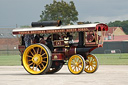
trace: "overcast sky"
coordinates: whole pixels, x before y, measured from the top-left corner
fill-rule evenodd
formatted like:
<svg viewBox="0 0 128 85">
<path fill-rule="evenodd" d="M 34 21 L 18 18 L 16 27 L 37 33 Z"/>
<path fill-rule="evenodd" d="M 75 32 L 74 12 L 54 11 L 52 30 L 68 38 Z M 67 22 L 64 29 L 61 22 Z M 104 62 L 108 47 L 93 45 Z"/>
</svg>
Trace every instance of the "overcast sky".
<svg viewBox="0 0 128 85">
<path fill-rule="evenodd" d="M 32 22 L 40 20 L 40 16 L 42 11 L 44 10 L 44 6 L 53 2 L 53 0 L 0 0 L 0 28 L 7 28 L 12 27 L 10 28 L 16 27 L 16 24 L 19 26 L 17 27 L 25 25 L 30 25 L 31 23 Z M 79 14 L 78 16 L 79 20 L 77 21 L 85 21 L 98 22 L 107 23 L 111 21 L 120 20 L 120 21 L 124 20 L 128 20 L 128 0 L 73 0 L 73 1 L 75 4 L 77 10 Z M 70 0 L 63 0 L 69 3 Z M 61 1 L 59 0 L 58 0 L 56 1 Z"/>
</svg>

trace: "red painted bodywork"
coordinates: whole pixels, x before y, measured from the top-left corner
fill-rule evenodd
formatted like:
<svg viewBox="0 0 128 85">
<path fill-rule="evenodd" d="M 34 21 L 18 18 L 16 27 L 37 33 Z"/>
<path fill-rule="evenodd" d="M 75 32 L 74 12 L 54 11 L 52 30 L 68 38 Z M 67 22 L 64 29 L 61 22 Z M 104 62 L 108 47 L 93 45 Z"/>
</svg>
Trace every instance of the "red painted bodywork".
<svg viewBox="0 0 128 85">
<path fill-rule="evenodd" d="M 62 53 L 52 53 L 52 60 L 64 60 L 64 54 Z"/>
</svg>

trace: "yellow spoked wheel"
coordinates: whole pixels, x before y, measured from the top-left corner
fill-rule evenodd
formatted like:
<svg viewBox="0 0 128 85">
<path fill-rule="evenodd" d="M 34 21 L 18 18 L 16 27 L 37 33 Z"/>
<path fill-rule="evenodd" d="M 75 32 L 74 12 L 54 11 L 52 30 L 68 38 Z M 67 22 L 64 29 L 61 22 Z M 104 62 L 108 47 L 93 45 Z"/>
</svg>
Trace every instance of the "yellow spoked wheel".
<svg viewBox="0 0 128 85">
<path fill-rule="evenodd" d="M 27 72 L 29 72 L 31 74 L 42 74 L 46 72 L 51 66 L 51 53 L 49 49 L 47 48 L 48 47 L 42 44 L 32 44 L 34 45 L 30 45 L 29 48 L 28 46 L 24 52 L 22 62 L 23 60 L 23 65 Z"/>
<path fill-rule="evenodd" d="M 82 71 L 83 73 L 83 71 L 85 67 L 85 62 L 84 58 L 80 55 L 75 55 L 71 56 L 68 62 L 68 67 L 69 71 L 73 74 L 80 74 Z"/>
<path fill-rule="evenodd" d="M 97 57 L 91 54 L 90 53 L 87 57 L 87 60 L 86 58 L 85 63 L 86 63 L 84 71 L 88 73 L 94 73 L 98 68 L 98 61 Z"/>
</svg>

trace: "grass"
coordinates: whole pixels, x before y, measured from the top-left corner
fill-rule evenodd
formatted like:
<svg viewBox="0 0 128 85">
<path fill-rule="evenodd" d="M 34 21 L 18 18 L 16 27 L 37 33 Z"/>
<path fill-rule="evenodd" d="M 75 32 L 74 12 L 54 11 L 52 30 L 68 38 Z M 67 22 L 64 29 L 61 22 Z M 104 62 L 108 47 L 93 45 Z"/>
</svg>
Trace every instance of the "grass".
<svg viewBox="0 0 128 85">
<path fill-rule="evenodd" d="M 93 54 L 96 55 L 99 61 L 99 64 L 102 65 L 128 65 L 128 53 L 124 53 L 126 54 Z M 20 55 L 0 55 L 0 66 L 17 66 L 21 65 L 21 59 Z"/>
<path fill-rule="evenodd" d="M 0 58 L 0 66 L 17 66 L 21 65 L 21 60 L 20 62 L 21 58 L 20 55 L 1 55 Z"/>
<path fill-rule="evenodd" d="M 122 54 L 124 53 L 120 54 L 95 54 L 97 57 L 99 61 L 99 64 L 102 65 L 128 65 L 128 53 Z"/>
</svg>

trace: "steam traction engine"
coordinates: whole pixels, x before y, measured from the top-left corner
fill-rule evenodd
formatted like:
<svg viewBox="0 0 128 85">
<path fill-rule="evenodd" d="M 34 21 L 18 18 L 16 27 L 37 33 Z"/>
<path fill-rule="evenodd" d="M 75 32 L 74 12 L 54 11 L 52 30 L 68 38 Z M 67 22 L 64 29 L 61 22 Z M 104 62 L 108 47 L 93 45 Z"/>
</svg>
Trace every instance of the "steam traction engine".
<svg viewBox="0 0 128 85">
<path fill-rule="evenodd" d="M 108 26 L 104 24 L 100 23 L 96 24 L 89 24 L 75 25 L 59 26 L 61 25 L 61 21 L 57 20 L 59 21 L 52 21 L 34 22 L 32 23 L 32 27 L 30 28 L 18 28 L 13 30 L 13 34 L 18 35 L 22 36 L 21 37 L 19 40 L 22 42 L 20 46 L 19 44 L 19 51 L 21 52 L 21 56 L 22 64 L 26 71 L 30 73 L 31 74 L 39 74 L 50 73 L 54 73 L 60 70 L 65 63 L 67 63 L 69 71 L 74 74 L 79 74 L 84 71 L 88 73 L 92 73 L 96 71 L 98 67 L 98 60 L 95 55 L 89 53 L 93 50 L 98 47 L 103 47 L 103 38 L 105 34 L 105 33 L 108 29 Z M 32 41 L 30 46 L 26 47 L 25 46 L 23 43 L 23 39 L 22 39 L 24 35 L 30 35 L 37 36 L 35 35 L 43 36 L 42 40 L 39 40 L 38 38 L 38 42 L 32 42 L 35 40 Z M 76 36 L 78 36 L 76 40 L 74 38 L 74 34 L 76 38 Z M 37 37 L 34 38 L 37 39 Z M 67 60 L 68 62 L 68 63 L 66 62 Z"/>
</svg>

